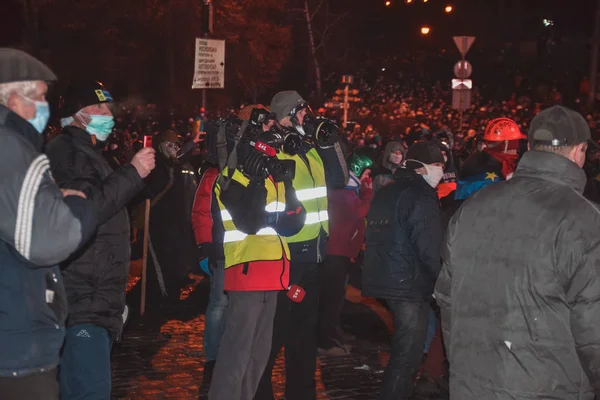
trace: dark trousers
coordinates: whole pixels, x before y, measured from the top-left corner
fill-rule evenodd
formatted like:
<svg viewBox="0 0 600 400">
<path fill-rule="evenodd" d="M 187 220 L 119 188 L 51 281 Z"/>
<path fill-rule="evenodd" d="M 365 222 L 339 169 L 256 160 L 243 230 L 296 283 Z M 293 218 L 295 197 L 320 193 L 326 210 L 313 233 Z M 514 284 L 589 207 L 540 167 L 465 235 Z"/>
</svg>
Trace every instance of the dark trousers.
<svg viewBox="0 0 600 400">
<path fill-rule="evenodd" d="M 0 377 L 0 398 L 4 400 L 59 400 L 59 386 L 57 378 L 57 368 L 52 369 L 52 370 L 23 377 L 14 378 Z"/>
<path fill-rule="evenodd" d="M 302 302 L 298 303 L 291 301 L 285 292 L 281 293 L 278 301 L 274 328 L 271 354 L 254 399 L 259 400 L 274 400 L 271 378 L 273 367 L 281 347 L 285 346 L 285 361 L 286 381 L 285 396 L 286 400 L 316 400 L 316 383 L 315 379 L 317 350 L 317 333 L 319 292 L 317 263 L 297 263 L 291 262 L 291 281 L 304 289 L 306 294 Z"/>
<path fill-rule="evenodd" d="M 385 372 L 383 384 L 378 400 L 402 400 L 409 399 L 413 390 L 413 380 L 421 363 L 428 324 L 430 307 L 429 302 L 411 302 L 387 299 L 387 303 L 393 315 L 395 332 L 392 338 L 390 360 Z"/>
<path fill-rule="evenodd" d="M 59 376 L 60 382 L 61 400 L 102 400 L 109 399 L 111 394 L 111 362 L 110 357 L 112 346 L 112 336 L 105 328 L 91 324 L 80 324 L 67 328 L 65 341 L 62 351 Z"/>
<path fill-rule="evenodd" d="M 329 349 L 340 344 L 341 340 L 337 332 L 341 327 L 340 319 L 345 297 L 347 277 L 351 266 L 351 258 L 342 256 L 328 255 L 322 268 L 321 275 L 319 305 L 318 342 L 320 348 Z"/>
</svg>

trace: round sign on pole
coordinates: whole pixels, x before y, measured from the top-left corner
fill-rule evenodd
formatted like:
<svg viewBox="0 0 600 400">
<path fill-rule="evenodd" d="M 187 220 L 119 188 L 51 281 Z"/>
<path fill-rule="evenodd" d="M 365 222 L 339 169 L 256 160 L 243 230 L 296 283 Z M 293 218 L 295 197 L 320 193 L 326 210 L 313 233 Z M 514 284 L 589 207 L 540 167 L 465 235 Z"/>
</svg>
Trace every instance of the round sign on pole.
<svg viewBox="0 0 600 400">
<path fill-rule="evenodd" d="M 454 67 L 454 72 L 455 76 L 459 79 L 466 79 L 470 77 L 472 73 L 472 66 L 469 62 L 465 60 L 461 60 L 456 63 Z"/>
</svg>

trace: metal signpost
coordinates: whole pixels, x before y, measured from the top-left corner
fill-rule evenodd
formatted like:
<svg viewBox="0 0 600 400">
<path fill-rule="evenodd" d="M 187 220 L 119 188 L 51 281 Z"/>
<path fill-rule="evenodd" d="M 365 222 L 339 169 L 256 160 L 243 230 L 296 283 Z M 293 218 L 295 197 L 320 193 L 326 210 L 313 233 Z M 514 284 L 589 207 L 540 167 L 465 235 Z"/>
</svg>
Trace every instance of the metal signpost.
<svg viewBox="0 0 600 400">
<path fill-rule="evenodd" d="M 456 79 L 452 79 L 452 104 L 453 108 L 458 109 L 460 113 L 460 118 L 459 131 L 462 131 L 463 121 L 463 114 L 464 110 L 470 107 L 471 97 L 472 82 L 469 78 L 472 73 L 472 65 L 464 59 L 476 38 L 472 36 L 455 36 L 453 39 L 463 59 L 454 65 L 454 72 Z"/>
<path fill-rule="evenodd" d="M 336 90 L 336 96 L 332 96 L 332 102 L 326 103 L 324 107 L 331 108 L 343 108 L 343 120 L 342 125 L 345 130 L 348 120 L 348 113 L 350 102 L 359 102 L 363 100 L 357 97 L 351 97 L 356 96 L 359 92 L 358 89 L 350 89 L 350 85 L 353 84 L 353 76 L 349 75 L 343 75 L 342 80 L 342 84 L 345 84 L 344 89 L 340 89 Z"/>
</svg>

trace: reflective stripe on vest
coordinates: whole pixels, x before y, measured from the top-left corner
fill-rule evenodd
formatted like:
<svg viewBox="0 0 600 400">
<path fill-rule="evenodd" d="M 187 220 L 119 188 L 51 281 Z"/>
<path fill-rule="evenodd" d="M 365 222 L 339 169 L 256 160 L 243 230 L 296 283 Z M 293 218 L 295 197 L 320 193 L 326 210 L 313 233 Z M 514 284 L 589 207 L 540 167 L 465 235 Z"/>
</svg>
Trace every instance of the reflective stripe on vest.
<svg viewBox="0 0 600 400">
<path fill-rule="evenodd" d="M 305 225 L 299 233 L 291 237 L 286 238 L 288 243 L 294 243 L 303 242 L 315 239 L 319 236 L 322 228 L 328 234 L 328 218 L 327 187 L 325 179 L 325 172 L 322 160 L 314 148 L 305 154 L 306 160 L 298 155 L 292 156 L 282 153 L 278 153 L 277 158 L 284 160 L 294 160 L 296 165 L 295 175 L 292 184 L 296 192 L 297 199 L 302 203 L 307 213 Z"/>
<path fill-rule="evenodd" d="M 285 203 L 277 202 L 272 202 L 265 207 L 266 212 L 281 212 L 285 211 L 286 206 Z M 232 217 L 228 210 L 224 209 L 225 210 L 221 210 L 221 217 L 222 221 L 232 221 Z"/>
<path fill-rule="evenodd" d="M 314 224 L 323 222 L 328 221 L 328 213 L 325 209 L 324 211 L 315 212 L 306 214 L 306 219 L 305 224 Z"/>
<path fill-rule="evenodd" d="M 226 231 L 224 237 L 224 243 L 230 243 L 239 241 L 243 241 L 249 235 L 237 230 L 233 230 L 231 231 Z M 267 227 L 268 228 L 263 228 L 256 233 L 256 235 L 268 236 L 270 235 L 274 236 L 278 236 L 277 232 L 273 228 Z"/>
<path fill-rule="evenodd" d="M 327 188 L 324 186 L 321 187 L 306 189 L 297 190 L 296 193 L 297 199 L 302 202 L 307 200 L 311 200 L 321 198 L 327 198 Z"/>
<path fill-rule="evenodd" d="M 284 237 L 280 237 L 272 227 L 264 227 L 255 234 L 248 234 L 237 229 L 230 213 L 225 207 L 220 198 L 221 189 L 219 184 L 214 188 L 219 206 L 224 229 L 225 229 L 223 246 L 225 257 L 225 268 L 256 261 L 272 261 L 285 259 L 290 260 L 289 248 Z M 270 212 L 280 212 L 285 211 L 285 189 L 283 184 L 274 183 L 271 179 L 265 179 L 265 186 L 267 193 L 265 211 Z M 231 178 L 243 186 L 248 186 L 249 180 L 240 172 L 236 170 Z M 222 173 L 226 173 L 227 167 Z"/>
<path fill-rule="evenodd" d="M 286 207 L 286 204 L 281 202 L 276 201 L 270 203 L 266 205 L 265 210 L 268 212 L 281 212 L 285 211 Z"/>
</svg>

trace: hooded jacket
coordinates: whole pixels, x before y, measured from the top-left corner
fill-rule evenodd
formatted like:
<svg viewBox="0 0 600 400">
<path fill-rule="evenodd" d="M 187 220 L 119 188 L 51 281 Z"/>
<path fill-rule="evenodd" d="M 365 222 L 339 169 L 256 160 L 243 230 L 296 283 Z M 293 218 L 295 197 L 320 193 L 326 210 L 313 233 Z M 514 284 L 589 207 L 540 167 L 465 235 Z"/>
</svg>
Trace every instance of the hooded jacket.
<svg viewBox="0 0 600 400">
<path fill-rule="evenodd" d="M 391 163 L 389 159 L 391 154 L 398 150 L 402 150 L 403 160 L 407 154 L 401 143 L 392 141 L 386 144 L 381 161 L 381 166 L 373 172 L 373 190 L 375 194 L 383 187 L 394 182 L 393 174 L 399 166 Z"/>
<path fill-rule="evenodd" d="M 525 154 L 511 180 L 488 186 L 470 197 L 451 220 L 443 250 L 444 265 L 436 286 L 435 294 L 442 311 L 443 332 L 450 363 L 450 397 L 463 400 L 488 399 L 534 399 L 591 400 L 600 395 L 600 285 L 600 213 L 598 206 L 585 199 L 582 194 L 586 179 L 583 171 L 567 159 L 555 154 L 531 151 Z"/>
<path fill-rule="evenodd" d="M 93 239 L 70 259 L 61 265 L 69 302 L 69 311 L 68 326 L 89 323 L 103 327 L 109 331 L 115 339 L 119 337 L 122 326 L 122 314 L 125 304 L 125 295 L 129 274 L 130 250 L 130 225 L 126 205 L 143 188 L 143 181 L 133 165 L 127 164 L 114 172 L 103 157 L 100 148 L 93 145 L 91 136 L 84 130 L 74 126 L 66 126 L 62 133 L 49 143 L 47 153 L 51 161 L 53 174 L 60 187 L 79 190 L 85 193 L 98 212 L 98 227 Z"/>
<path fill-rule="evenodd" d="M 2 185 L 0 193 L 1 214 L 0 223 L 0 377 L 19 377 L 50 370 L 58 365 L 60 350 L 64 340 L 67 311 L 65 288 L 58 264 L 89 239 L 95 229 L 95 214 L 90 202 L 78 196 L 69 196 L 64 198 L 58 187 L 53 181 L 47 157 L 41 153 L 43 138 L 28 122 L 0 104 L 0 174 Z"/>
</svg>

